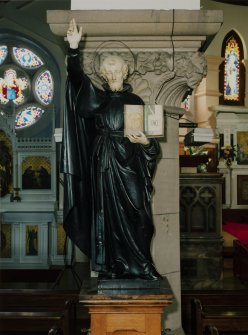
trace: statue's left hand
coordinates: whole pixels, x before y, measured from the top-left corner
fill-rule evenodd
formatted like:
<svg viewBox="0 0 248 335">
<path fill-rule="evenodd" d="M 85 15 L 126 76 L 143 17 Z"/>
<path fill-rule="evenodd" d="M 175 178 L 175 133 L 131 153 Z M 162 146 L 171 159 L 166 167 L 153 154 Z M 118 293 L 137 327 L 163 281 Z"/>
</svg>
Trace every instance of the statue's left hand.
<svg viewBox="0 0 248 335">
<path fill-rule="evenodd" d="M 142 145 L 147 145 L 151 142 L 149 140 L 143 132 L 139 131 L 140 132 L 135 132 L 127 134 L 127 136 L 130 141 L 130 142 L 135 143 L 144 144 Z"/>
</svg>

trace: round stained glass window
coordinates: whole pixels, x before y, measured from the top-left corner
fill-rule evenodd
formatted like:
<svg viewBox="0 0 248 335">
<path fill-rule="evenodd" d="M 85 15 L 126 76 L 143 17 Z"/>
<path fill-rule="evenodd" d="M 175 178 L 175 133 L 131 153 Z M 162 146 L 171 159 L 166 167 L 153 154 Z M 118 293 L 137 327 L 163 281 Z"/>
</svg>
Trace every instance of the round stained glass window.
<svg viewBox="0 0 248 335">
<path fill-rule="evenodd" d="M 37 52 L 31 48 L 27 48 L 23 45 L 18 46 L 10 42 L 3 42 L 0 45 L 0 106 L 11 109 L 15 113 L 15 129 L 21 129 L 29 127 L 33 125 L 41 118 L 44 113 L 47 113 L 54 99 L 55 92 L 53 72 L 47 69 L 47 55 L 41 52 Z M 46 124 L 40 124 L 41 126 Z"/>
</svg>

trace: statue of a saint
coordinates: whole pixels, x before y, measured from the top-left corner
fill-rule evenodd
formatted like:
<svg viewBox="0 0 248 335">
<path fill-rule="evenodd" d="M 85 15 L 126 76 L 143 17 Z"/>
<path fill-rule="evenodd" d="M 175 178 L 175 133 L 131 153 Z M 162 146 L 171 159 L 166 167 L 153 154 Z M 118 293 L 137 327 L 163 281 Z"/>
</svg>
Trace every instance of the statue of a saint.
<svg viewBox="0 0 248 335">
<path fill-rule="evenodd" d="M 152 179 L 160 149 L 157 139 L 148 139 L 143 132 L 132 132 L 123 137 L 124 119 L 124 105 L 144 105 L 142 99 L 131 92 L 131 86 L 123 82 L 128 76 L 128 65 L 120 56 L 108 56 L 101 65 L 100 73 L 105 81 L 104 90 L 97 88 L 83 71 L 80 65 L 78 46 L 82 36 L 82 28 L 78 29 L 74 18 L 70 23 L 67 35 L 70 48 L 67 61 L 68 69 L 67 106 L 64 119 L 63 158 L 65 196 L 64 203 L 64 226 L 68 235 L 81 250 L 92 259 L 92 269 L 100 273 L 107 278 L 140 278 L 150 280 L 157 280 L 162 278 L 154 266 L 150 250 L 150 246 L 154 231 L 151 208 Z"/>
</svg>

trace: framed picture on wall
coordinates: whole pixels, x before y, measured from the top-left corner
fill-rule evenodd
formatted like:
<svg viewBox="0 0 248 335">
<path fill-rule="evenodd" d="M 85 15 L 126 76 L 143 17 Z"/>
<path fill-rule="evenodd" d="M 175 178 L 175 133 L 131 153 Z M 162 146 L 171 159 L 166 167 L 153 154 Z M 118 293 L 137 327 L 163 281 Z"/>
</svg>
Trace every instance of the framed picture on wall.
<svg viewBox="0 0 248 335">
<path fill-rule="evenodd" d="M 1 224 L 0 227 L 1 242 L 0 245 L 0 258 L 11 258 L 12 256 L 11 244 L 12 238 L 12 233 L 11 224 Z"/>
<path fill-rule="evenodd" d="M 38 225 L 26 225 L 26 256 L 37 256 L 38 254 Z"/>
<path fill-rule="evenodd" d="M 248 164 L 248 132 L 246 131 L 238 131 L 237 134 L 237 163 L 240 164 Z"/>
<path fill-rule="evenodd" d="M 66 235 L 63 226 L 63 224 L 57 224 L 57 255 L 64 255 L 65 251 Z"/>
<path fill-rule="evenodd" d="M 237 175 L 237 204 L 240 205 L 247 205 L 248 203 L 248 175 Z"/>
<path fill-rule="evenodd" d="M 22 189 L 27 190 L 33 190 L 37 189 L 42 190 L 47 189 L 51 189 L 51 162 L 49 157 L 43 156 L 39 156 L 33 155 L 35 156 L 29 156 L 24 158 L 22 162 Z"/>
</svg>

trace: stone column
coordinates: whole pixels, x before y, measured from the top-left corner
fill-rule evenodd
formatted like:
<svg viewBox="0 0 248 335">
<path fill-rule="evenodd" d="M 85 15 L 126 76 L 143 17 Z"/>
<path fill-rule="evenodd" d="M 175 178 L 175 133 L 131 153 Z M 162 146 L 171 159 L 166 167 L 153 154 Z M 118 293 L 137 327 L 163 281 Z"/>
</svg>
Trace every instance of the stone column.
<svg viewBox="0 0 248 335">
<path fill-rule="evenodd" d="M 195 116 L 195 122 L 199 124 L 197 125 L 204 128 L 207 127 L 216 128 L 216 116 L 214 112 L 210 107 L 215 106 L 219 104 L 219 97 L 221 94 L 219 91 L 219 67 L 224 58 L 216 56 L 206 56 L 207 66 L 208 70 L 207 77 L 203 79 L 199 86 L 196 88 L 194 96 L 195 100 L 195 108 L 194 112 Z"/>
<path fill-rule="evenodd" d="M 185 95 L 197 87 L 207 72 L 206 62 L 203 54 L 198 49 L 204 49 L 205 41 L 212 38 L 219 30 L 222 20 L 222 12 L 218 11 L 182 10 L 122 10 L 78 11 L 48 11 L 47 20 L 53 32 L 58 35 L 65 36 L 70 18 L 75 18 L 78 24 L 82 26 L 87 35 L 86 41 L 81 45 L 82 55 L 82 62 L 87 73 L 97 85 L 101 83 L 97 75 L 98 56 L 101 52 L 118 53 L 130 63 L 131 67 L 129 81 L 133 88 L 134 93 L 138 94 L 147 103 L 156 103 L 164 105 L 166 113 L 165 123 L 166 131 L 165 137 L 161 142 L 162 154 L 159 162 L 154 181 L 155 191 L 153 201 L 154 220 L 156 232 L 152 248 L 154 259 L 159 272 L 168 278 L 176 300 L 166 311 L 166 327 L 175 330 L 175 334 L 181 334 L 181 314 L 180 253 L 179 212 L 179 167 L 178 122 L 181 111 L 180 105 Z"/>
</svg>

